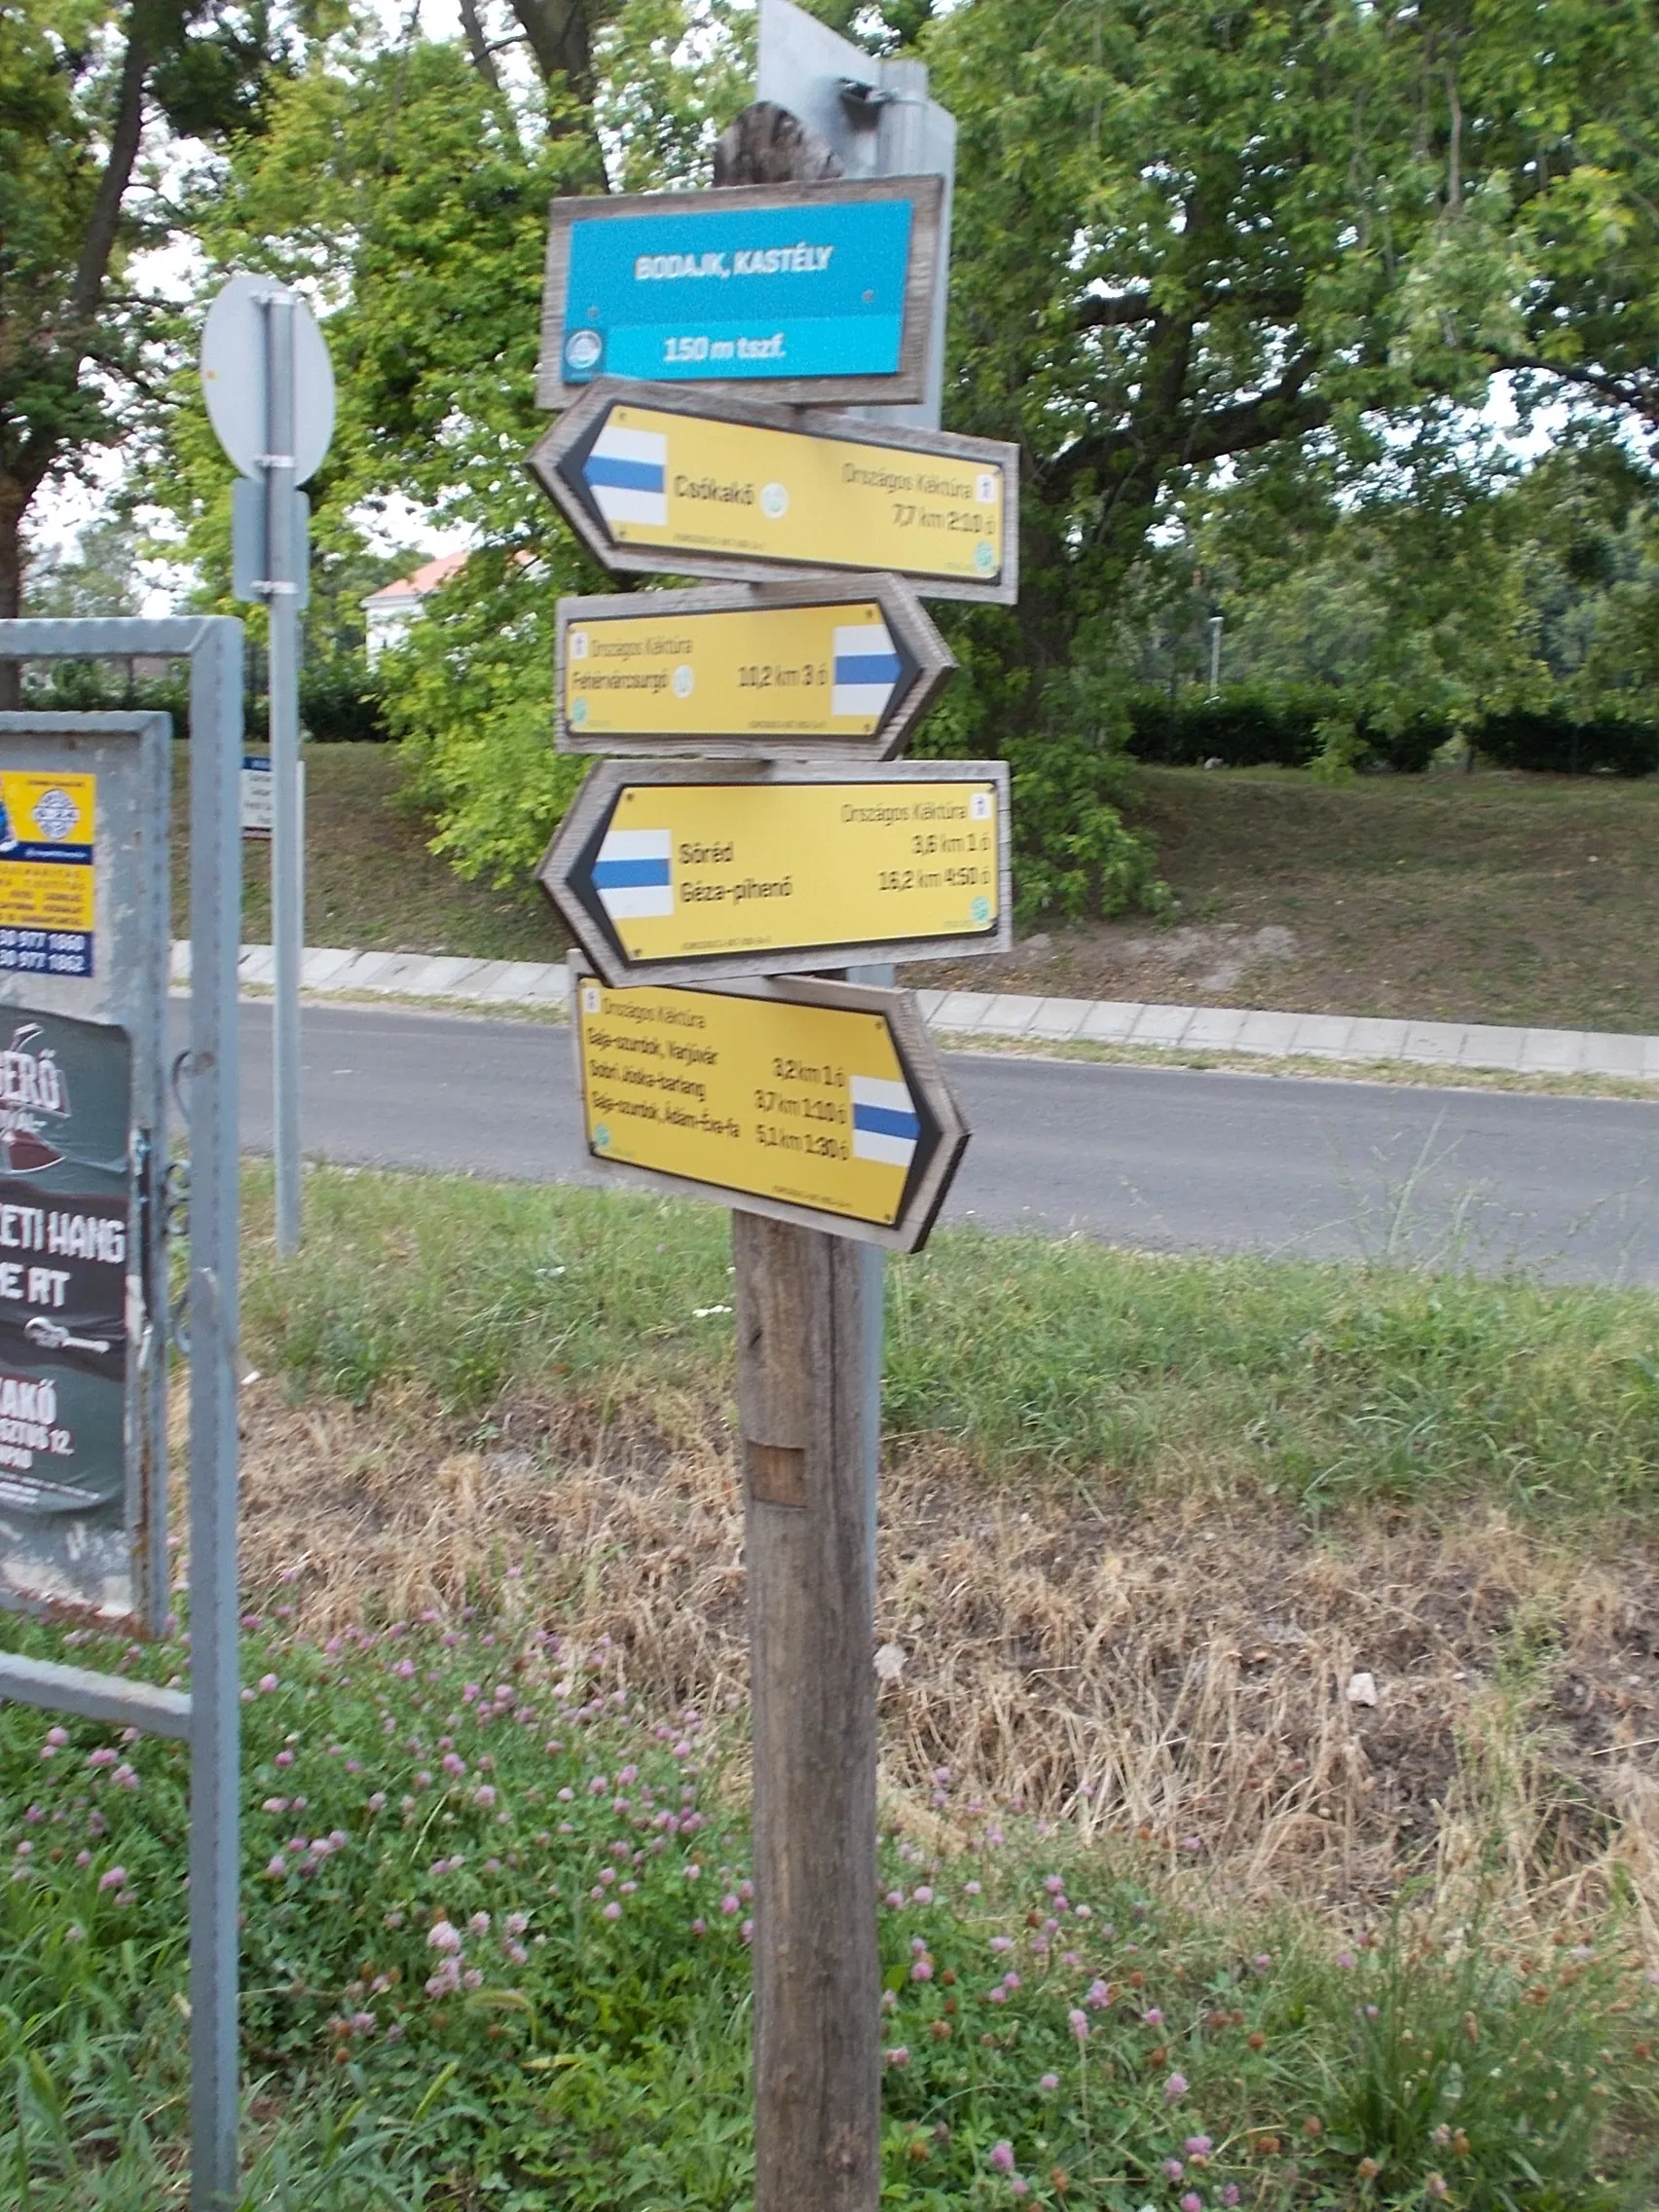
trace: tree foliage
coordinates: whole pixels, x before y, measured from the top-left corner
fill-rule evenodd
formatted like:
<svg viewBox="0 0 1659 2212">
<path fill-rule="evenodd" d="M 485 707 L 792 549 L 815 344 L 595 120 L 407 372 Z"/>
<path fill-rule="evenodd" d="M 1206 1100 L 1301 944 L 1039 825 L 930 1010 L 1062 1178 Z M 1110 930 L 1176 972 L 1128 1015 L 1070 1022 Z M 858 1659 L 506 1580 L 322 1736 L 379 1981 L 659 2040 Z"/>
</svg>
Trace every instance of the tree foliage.
<svg viewBox="0 0 1659 2212">
<path fill-rule="evenodd" d="M 172 213 L 164 187 L 164 167 L 187 160 L 193 144 L 259 130 L 268 87 L 319 18 L 309 0 L 296 19 L 278 18 L 265 0 L 239 7 L 216 0 L 135 0 L 122 8 L 97 0 L 11 0 L 0 14 L 0 617 L 17 614 L 21 602 L 24 520 L 43 484 L 84 468 L 91 455 L 127 435 L 156 373 L 167 317 L 138 281 L 137 255 L 169 237 Z M 0 704 L 15 696 L 16 666 L 0 663 Z"/>
<path fill-rule="evenodd" d="M 1650 568 L 1645 440 L 1659 432 L 1659 100 L 1648 0 L 893 0 L 879 9 L 821 0 L 824 18 L 879 50 L 919 52 L 961 127 L 946 409 L 952 428 L 1017 439 L 1023 461 L 1021 607 L 945 612 L 966 672 L 928 731 L 929 750 L 1009 753 L 1046 842 L 1026 872 L 1056 903 L 1149 894 L 1143 866 L 1113 840 L 1109 757 L 1124 719 L 1117 694 L 1150 629 L 1225 601 L 1232 629 L 1344 663 L 1369 723 L 1434 711 L 1459 723 L 1568 681 L 1594 688 L 1638 638 Z M 368 510 L 467 528 L 478 549 L 389 667 L 391 713 L 459 864 L 511 874 L 533 858 L 570 785 L 547 747 L 553 600 L 600 581 L 518 465 L 541 426 L 531 394 L 546 201 L 561 192 L 702 184 L 714 133 L 747 95 L 746 22 L 725 0 L 468 0 L 455 47 L 350 23 L 310 43 L 302 66 L 272 77 L 194 215 L 210 270 L 261 266 L 312 285 L 327 314 L 344 397 L 337 446 L 317 485 L 319 541 L 345 559 Z M 1630 499 L 1596 541 L 1614 548 L 1589 643 L 1571 544 L 1548 524 L 1548 493 L 1516 505 L 1481 408 L 1502 373 L 1524 416 L 1564 403 L 1623 440 Z M 223 584 L 222 466 L 187 405 L 168 459 L 169 490 L 211 580 Z"/>
</svg>

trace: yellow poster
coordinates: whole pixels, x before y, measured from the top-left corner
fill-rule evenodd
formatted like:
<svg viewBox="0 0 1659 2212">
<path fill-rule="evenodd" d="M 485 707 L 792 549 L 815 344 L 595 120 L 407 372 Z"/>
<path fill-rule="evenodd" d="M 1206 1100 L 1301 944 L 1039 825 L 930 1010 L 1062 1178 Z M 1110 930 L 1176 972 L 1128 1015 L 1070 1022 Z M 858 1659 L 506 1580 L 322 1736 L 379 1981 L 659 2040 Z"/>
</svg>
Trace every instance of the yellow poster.
<svg viewBox="0 0 1659 2212">
<path fill-rule="evenodd" d="M 795 736 L 831 740 L 869 736 L 879 728 L 904 670 L 878 603 L 834 602 L 819 606 L 741 608 L 666 617 L 639 616 L 573 621 L 566 632 L 564 715 L 571 735 L 696 738 Z"/>
<path fill-rule="evenodd" d="M 92 774 L 33 771 L 0 771 L 0 971 L 88 977 L 93 973 L 96 778 Z"/>
<path fill-rule="evenodd" d="M 909 575 L 995 585 L 1005 566 L 1006 488 L 1001 462 L 921 454 L 906 449 L 616 404 L 580 466 L 587 490 L 617 545 L 682 549 L 823 567 L 895 571 Z"/>
<path fill-rule="evenodd" d="M 584 1118 L 593 1157 L 657 1170 L 723 1191 L 763 1197 L 883 1227 L 897 1223 L 924 1124 L 885 1018 L 873 1014 L 789 1004 L 727 993 L 667 988 L 611 989 L 585 979 L 576 994 Z"/>
<path fill-rule="evenodd" d="M 809 950 L 995 934 L 1002 911 L 997 786 L 985 781 L 892 780 L 878 782 L 628 784 L 622 788 L 598 843 L 577 863 L 571 888 L 631 959 L 642 962 L 735 953 Z"/>
</svg>

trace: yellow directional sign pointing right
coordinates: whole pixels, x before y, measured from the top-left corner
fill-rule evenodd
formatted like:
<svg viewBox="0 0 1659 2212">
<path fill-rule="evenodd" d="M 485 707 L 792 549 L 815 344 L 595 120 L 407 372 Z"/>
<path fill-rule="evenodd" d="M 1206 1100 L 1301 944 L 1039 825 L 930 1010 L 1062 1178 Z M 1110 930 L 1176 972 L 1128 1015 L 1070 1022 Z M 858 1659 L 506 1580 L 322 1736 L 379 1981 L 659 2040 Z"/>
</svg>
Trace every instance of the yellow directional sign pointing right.
<svg viewBox="0 0 1659 2212">
<path fill-rule="evenodd" d="M 758 588 L 717 584 L 693 590 L 562 599 L 558 611 L 558 745 L 573 753 L 718 752 L 748 756 L 804 756 L 851 754 L 881 759 L 898 752 L 956 665 L 910 585 L 895 575 Z"/>
<path fill-rule="evenodd" d="M 720 990 L 645 987 L 613 990 L 587 977 L 575 989 L 575 1033 L 589 1156 L 600 1166 L 624 1168 L 669 1190 L 911 1251 L 925 1239 L 969 1136 L 910 993 L 811 981 L 739 984 Z"/>
</svg>

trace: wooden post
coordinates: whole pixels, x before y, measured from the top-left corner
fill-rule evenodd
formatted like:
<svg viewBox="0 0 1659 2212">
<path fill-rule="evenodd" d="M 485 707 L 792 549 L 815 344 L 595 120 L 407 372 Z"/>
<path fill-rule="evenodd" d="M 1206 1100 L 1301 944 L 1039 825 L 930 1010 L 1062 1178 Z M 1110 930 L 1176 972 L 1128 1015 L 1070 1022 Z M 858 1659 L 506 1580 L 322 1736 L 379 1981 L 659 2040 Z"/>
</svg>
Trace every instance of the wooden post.
<svg viewBox="0 0 1659 2212">
<path fill-rule="evenodd" d="M 859 1243 L 745 1213 L 733 1214 L 740 1446 L 743 1471 L 754 1731 L 754 2060 L 756 2166 L 755 2212 L 875 2212 L 879 2190 L 880 2011 L 875 1818 L 876 1731 L 865 1405 L 866 1269 Z"/>
</svg>

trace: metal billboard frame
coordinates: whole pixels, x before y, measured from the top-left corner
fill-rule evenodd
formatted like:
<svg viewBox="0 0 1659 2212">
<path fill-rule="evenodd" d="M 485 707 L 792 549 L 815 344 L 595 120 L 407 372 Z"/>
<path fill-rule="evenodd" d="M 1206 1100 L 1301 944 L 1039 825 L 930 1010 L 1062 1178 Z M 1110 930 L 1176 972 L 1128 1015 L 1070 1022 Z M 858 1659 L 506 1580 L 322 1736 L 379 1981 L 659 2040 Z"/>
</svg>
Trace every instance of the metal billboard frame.
<svg viewBox="0 0 1659 2212">
<path fill-rule="evenodd" d="M 127 1414 L 127 1534 L 135 1574 L 129 1617 L 148 1636 L 161 1635 L 169 1607 L 167 1530 L 166 1365 L 169 1290 L 166 1250 L 168 1107 L 166 1007 L 169 951 L 167 862 L 170 805 L 169 717 L 155 711 L 36 713 L 26 710 L 0 713 L 0 766 L 18 771 L 8 739 L 28 751 L 28 741 L 80 740 L 83 766 L 98 776 L 97 880 L 101 888 L 94 926 L 103 946 L 91 975 L 55 977 L 21 967 L 0 971 L 0 1016 L 14 1010 L 126 1028 L 133 1065 L 129 1127 L 145 1141 L 128 1165 L 145 1324 L 130 1351 Z M 63 1620 L 80 1615 L 77 1599 L 0 1589 L 0 1610 Z M 70 1003 L 44 1010 L 9 996 L 9 985 L 54 980 Z M 59 756 L 53 772 L 75 773 Z"/>
<path fill-rule="evenodd" d="M 240 773 L 242 745 L 242 624 L 232 616 L 0 620 L 0 660 L 187 657 L 191 672 L 191 1037 L 187 1062 L 191 1159 L 189 1222 L 191 1689 L 171 1691 L 76 1667 L 0 1653 L 0 1697 L 186 1740 L 191 1751 L 189 1874 L 192 2212 L 232 2212 L 238 2200 L 238 2052 L 240 1823 L 240 1700 L 238 1594 L 239 1183 L 237 969 L 240 923 Z"/>
</svg>

